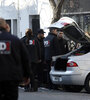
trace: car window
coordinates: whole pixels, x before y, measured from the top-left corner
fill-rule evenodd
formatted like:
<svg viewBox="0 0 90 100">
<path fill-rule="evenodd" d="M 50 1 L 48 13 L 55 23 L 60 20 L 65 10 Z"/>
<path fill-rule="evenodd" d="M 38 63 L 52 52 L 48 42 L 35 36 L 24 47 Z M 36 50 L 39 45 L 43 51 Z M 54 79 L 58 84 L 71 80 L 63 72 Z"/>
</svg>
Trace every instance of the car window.
<svg viewBox="0 0 90 100">
<path fill-rule="evenodd" d="M 70 55 L 73 55 L 77 56 L 85 54 L 89 52 L 90 52 L 90 45 L 85 45 L 83 46 L 79 49 L 78 49 L 74 52 Z"/>
<path fill-rule="evenodd" d="M 86 45 L 84 45 L 68 53 L 62 56 L 63 57 L 68 58 L 66 57 L 72 56 L 76 56 L 83 55 L 89 52 L 90 52 L 90 44 Z"/>
<path fill-rule="evenodd" d="M 67 26 L 69 27 L 64 28 L 64 32 L 66 36 L 75 42 L 84 43 L 84 42 L 88 42 L 86 38 L 85 37 L 85 33 L 78 28 L 78 27 L 70 25 Z"/>
</svg>

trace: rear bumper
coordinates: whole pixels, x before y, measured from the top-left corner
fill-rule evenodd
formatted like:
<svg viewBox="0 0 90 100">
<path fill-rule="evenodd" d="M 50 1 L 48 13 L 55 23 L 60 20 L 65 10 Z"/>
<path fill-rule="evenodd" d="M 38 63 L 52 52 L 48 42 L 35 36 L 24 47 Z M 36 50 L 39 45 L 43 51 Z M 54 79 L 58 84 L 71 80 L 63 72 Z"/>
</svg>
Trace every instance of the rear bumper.
<svg viewBox="0 0 90 100">
<path fill-rule="evenodd" d="M 73 72 L 72 70 L 70 71 L 68 70 L 64 72 L 65 71 L 56 71 L 52 69 L 50 72 L 50 77 L 53 84 L 57 84 L 70 85 L 84 85 L 84 82 L 85 80 L 81 72 L 80 73 L 80 69 L 79 72 L 77 67 Z M 77 73 L 76 74 L 76 72 L 77 72 Z"/>
</svg>

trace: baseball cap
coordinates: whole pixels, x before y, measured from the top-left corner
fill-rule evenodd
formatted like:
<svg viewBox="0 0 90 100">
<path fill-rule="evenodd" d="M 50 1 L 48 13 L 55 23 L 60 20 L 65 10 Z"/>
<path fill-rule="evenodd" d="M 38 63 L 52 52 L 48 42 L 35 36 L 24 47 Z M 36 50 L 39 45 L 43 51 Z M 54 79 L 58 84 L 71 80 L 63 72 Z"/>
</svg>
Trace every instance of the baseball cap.
<svg viewBox="0 0 90 100">
<path fill-rule="evenodd" d="M 44 33 L 43 29 L 39 29 L 38 32 L 38 34 L 44 34 L 45 32 Z"/>
</svg>

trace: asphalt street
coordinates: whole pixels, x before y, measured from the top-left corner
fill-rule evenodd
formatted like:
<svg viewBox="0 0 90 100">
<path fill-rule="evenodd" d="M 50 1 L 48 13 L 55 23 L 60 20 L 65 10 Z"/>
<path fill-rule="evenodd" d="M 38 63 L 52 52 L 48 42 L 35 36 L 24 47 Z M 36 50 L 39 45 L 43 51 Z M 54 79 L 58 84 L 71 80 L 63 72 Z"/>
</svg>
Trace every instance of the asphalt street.
<svg viewBox="0 0 90 100">
<path fill-rule="evenodd" d="M 44 88 L 40 88 L 39 87 L 38 92 L 24 92 L 24 90 L 23 89 L 19 89 L 19 100 L 90 100 L 90 94 L 88 94 L 84 91 L 83 91 L 79 93 L 65 92 L 61 90 L 49 90 Z"/>
</svg>

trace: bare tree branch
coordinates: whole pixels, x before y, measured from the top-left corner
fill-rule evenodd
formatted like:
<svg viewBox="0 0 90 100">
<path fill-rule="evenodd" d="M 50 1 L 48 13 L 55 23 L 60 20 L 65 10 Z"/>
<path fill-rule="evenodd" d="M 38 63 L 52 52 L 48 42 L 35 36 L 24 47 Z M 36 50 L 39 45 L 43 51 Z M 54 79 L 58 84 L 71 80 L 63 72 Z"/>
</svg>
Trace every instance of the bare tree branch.
<svg viewBox="0 0 90 100">
<path fill-rule="evenodd" d="M 64 0 L 58 0 L 58 3 L 57 8 L 61 7 L 61 9 L 64 2 Z"/>
<path fill-rule="evenodd" d="M 54 0 L 49 0 L 50 4 L 53 10 L 54 9 L 56 8 L 56 4 Z"/>
<path fill-rule="evenodd" d="M 61 12 L 62 6 L 64 2 L 64 0 L 61 0 L 58 5 L 56 9 L 57 9 L 56 12 L 56 17 L 57 15 L 56 20 L 56 21 L 60 19 L 61 15 Z"/>
<path fill-rule="evenodd" d="M 58 7 L 61 2 L 61 0 L 57 0 L 57 4 L 56 7 Z"/>
<path fill-rule="evenodd" d="M 57 2 L 56 4 L 54 0 L 49 0 L 50 3 L 52 7 L 53 11 L 53 18 L 51 23 L 53 23 L 59 20 L 61 16 L 61 9 L 64 2 L 64 0 L 57 0 Z"/>
</svg>

